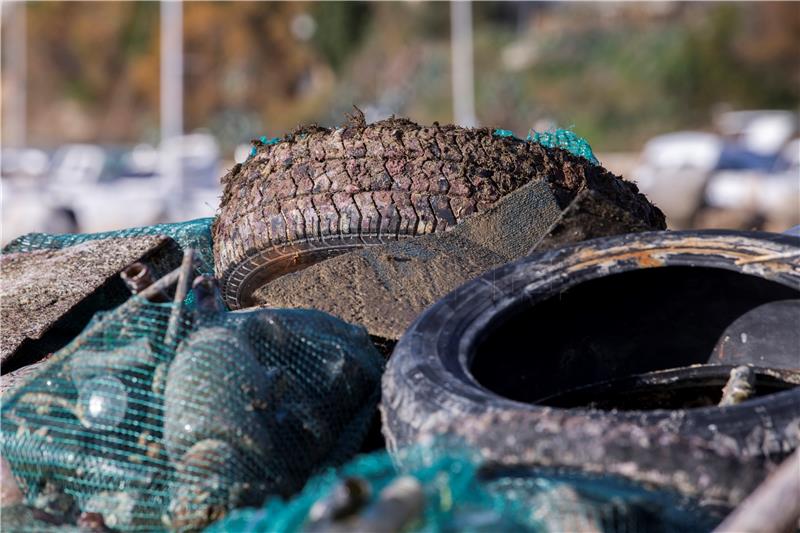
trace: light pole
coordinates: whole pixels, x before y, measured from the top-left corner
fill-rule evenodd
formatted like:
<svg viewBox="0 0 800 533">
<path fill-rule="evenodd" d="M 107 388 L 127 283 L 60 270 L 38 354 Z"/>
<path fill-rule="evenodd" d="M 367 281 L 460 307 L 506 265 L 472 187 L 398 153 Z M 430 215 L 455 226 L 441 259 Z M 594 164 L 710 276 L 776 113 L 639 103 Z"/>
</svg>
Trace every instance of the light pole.
<svg viewBox="0 0 800 533">
<path fill-rule="evenodd" d="M 6 125 L 2 144 L 7 147 L 11 146 L 20 148 L 25 146 L 27 141 L 26 102 L 27 68 L 26 25 L 26 5 L 23 0 L 13 2 L 0 2 L 0 9 L 2 13 L 3 26 L 6 33 L 3 40 L 3 57 L 5 69 L 4 76 L 7 76 L 3 83 L 4 98 L 3 121 Z"/>
<path fill-rule="evenodd" d="M 181 161 L 181 148 L 179 138 L 183 132 L 183 6 L 181 0 L 161 0 L 160 7 L 160 118 L 161 148 L 160 152 L 162 173 L 169 196 L 168 204 L 173 212 L 181 200 L 183 192 Z"/>
<path fill-rule="evenodd" d="M 475 115 L 474 92 L 472 17 L 471 1 L 467 0 L 451 0 L 451 28 L 453 116 L 456 124 L 467 127 L 477 127 L 477 119 Z"/>
</svg>

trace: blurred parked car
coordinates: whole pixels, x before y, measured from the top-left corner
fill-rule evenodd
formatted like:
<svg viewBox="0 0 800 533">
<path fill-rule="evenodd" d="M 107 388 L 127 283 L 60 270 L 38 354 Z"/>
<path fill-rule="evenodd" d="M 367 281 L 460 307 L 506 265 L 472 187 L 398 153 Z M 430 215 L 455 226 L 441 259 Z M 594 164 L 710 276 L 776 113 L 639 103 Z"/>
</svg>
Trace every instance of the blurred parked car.
<svg viewBox="0 0 800 533">
<path fill-rule="evenodd" d="M 655 137 L 646 143 L 634 175 L 641 190 L 664 211 L 671 227 L 680 228 L 715 225 L 751 227 L 754 221 L 767 221 L 768 225 L 778 227 L 800 222 L 800 173 L 797 162 L 800 145 L 790 139 L 797 133 L 797 114 L 785 111 L 739 111 L 720 114 L 716 122 L 721 134 L 701 132 L 677 132 Z M 710 212 L 723 210 L 734 216 L 723 219 L 708 216 Z"/>
<path fill-rule="evenodd" d="M 786 144 L 796 133 L 798 129 L 798 116 L 795 112 L 782 110 L 756 110 L 754 111 L 732 111 L 721 113 L 714 119 L 715 127 L 723 137 L 736 140 L 738 144 L 751 153 L 773 156 L 781 151 Z"/>
<path fill-rule="evenodd" d="M 54 233 L 104 231 L 171 221 L 177 221 L 214 215 L 221 192 L 219 181 L 219 151 L 215 138 L 206 134 L 192 134 L 165 141 L 158 149 L 145 144 L 130 148 L 77 144 L 63 146 L 54 153 L 46 175 L 26 179 L 18 174 L 3 173 L 2 240 L 6 242 L 20 234 L 35 231 Z"/>
<path fill-rule="evenodd" d="M 47 194 L 51 203 L 57 208 L 73 212 L 80 232 L 92 232 L 154 223 L 166 217 L 165 198 L 169 191 L 165 182 L 154 168 L 139 170 L 131 167 L 128 153 L 123 150 L 83 144 L 64 146 L 56 152 L 47 186 Z"/>
<path fill-rule="evenodd" d="M 710 208 L 733 210 L 746 214 L 753 218 L 762 218 L 770 222 L 770 229 L 783 229 L 800 223 L 800 139 L 795 139 L 788 143 L 772 167 L 767 169 L 724 170 L 714 173 L 709 179 L 705 193 L 705 205 Z"/>
<path fill-rule="evenodd" d="M 12 178 L 40 178 L 45 174 L 49 166 L 49 156 L 45 151 L 32 148 L 15 149 L 4 148 L 0 154 L 0 176 Z"/>
<path fill-rule="evenodd" d="M 722 140 L 716 135 L 699 132 L 677 132 L 656 137 L 647 142 L 642 153 L 640 164 L 633 173 L 639 188 L 666 214 L 670 227 L 681 228 L 690 226 L 692 218 L 702 206 L 704 190 L 707 179 L 716 167 L 723 149 Z"/>
</svg>

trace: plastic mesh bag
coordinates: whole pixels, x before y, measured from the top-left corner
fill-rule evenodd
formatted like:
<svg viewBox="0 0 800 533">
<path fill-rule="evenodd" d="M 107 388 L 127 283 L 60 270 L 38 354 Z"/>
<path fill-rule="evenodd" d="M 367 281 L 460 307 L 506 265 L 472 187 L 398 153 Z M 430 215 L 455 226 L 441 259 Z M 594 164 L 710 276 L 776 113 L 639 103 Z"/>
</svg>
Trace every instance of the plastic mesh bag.
<svg viewBox="0 0 800 533">
<path fill-rule="evenodd" d="M 428 449 L 419 448 L 406 452 L 406 462 L 413 461 L 415 465 L 406 477 L 396 470 L 392 458 L 384 451 L 360 457 L 337 471 L 331 470 L 311 480 L 296 498 L 286 501 L 273 497 L 261 509 L 241 509 L 207 529 L 207 533 L 218 533 L 233 531 L 253 533 L 261 531 L 284 533 L 303 531 L 366 531 L 375 529 L 375 521 L 382 524 L 381 530 L 427 531 L 468 530 L 470 516 L 474 513 L 481 515 L 479 520 L 486 530 L 502 531 L 519 530 L 520 525 L 492 511 L 489 496 L 476 482 L 475 463 L 467 452 L 460 450 L 449 455 L 434 455 Z M 401 507 L 412 509 L 399 525 L 389 509 L 364 513 L 365 509 L 375 505 L 393 484 L 397 487 L 399 479 L 402 489 L 394 491 Z M 400 527 L 387 527 L 389 521 Z"/>
<path fill-rule="evenodd" d="M 528 141 L 537 143 L 548 148 L 560 148 L 568 151 L 574 155 L 582 157 L 595 164 L 600 164 L 594 153 L 590 145 L 587 141 L 570 130 L 562 129 L 558 129 L 554 131 L 538 132 L 531 130 L 527 137 Z"/>
<path fill-rule="evenodd" d="M 582 157 L 595 164 L 599 164 L 588 141 L 574 133 L 573 131 L 565 129 L 557 129 L 552 131 L 540 132 L 530 130 L 526 139 L 529 142 L 534 142 L 546 148 L 559 148 L 567 151 L 576 156 Z M 510 137 L 517 138 L 511 130 L 496 129 L 494 134 L 501 137 Z"/>
<path fill-rule="evenodd" d="M 2 253 L 26 252 L 43 249 L 57 249 L 71 246 L 91 240 L 130 237 L 146 235 L 165 235 L 175 240 L 182 249 L 192 248 L 196 250 L 198 259 L 198 271 L 202 274 L 213 275 L 214 269 L 211 229 L 214 218 L 203 218 L 185 222 L 161 224 L 106 232 L 82 234 L 58 234 L 31 233 L 16 238 L 3 248 Z"/>
<path fill-rule="evenodd" d="M 273 497 L 261 509 L 241 509 L 207 529 L 208 533 L 269 531 L 274 532 L 395 530 L 382 527 L 389 523 L 398 526 L 396 530 L 425 532 L 466 531 L 605 531 L 609 532 L 704 531 L 711 530 L 720 518 L 671 493 L 657 492 L 617 479 L 531 470 L 502 470 L 480 465 L 477 455 L 461 447 L 448 444 L 434 448 L 416 448 L 402 451 L 394 460 L 384 452 L 361 457 L 337 471 L 329 471 L 311 480 L 301 494 L 287 502 Z"/>
<path fill-rule="evenodd" d="M 135 297 L 115 310 L 95 317 L 84 332 L 29 379 L 2 399 L 2 455 L 9 463 L 29 505 L 46 512 L 64 524 L 74 524 L 79 512 L 98 514 L 107 526 L 117 530 L 198 529 L 239 505 L 258 505 L 270 494 L 288 495 L 300 489 L 308 477 L 321 467 L 342 463 L 359 449 L 378 400 L 383 359 L 372 346 L 365 331 L 320 312 L 307 310 L 266 310 L 226 313 L 202 299 L 192 311 L 180 304 L 157 304 Z"/>
</svg>

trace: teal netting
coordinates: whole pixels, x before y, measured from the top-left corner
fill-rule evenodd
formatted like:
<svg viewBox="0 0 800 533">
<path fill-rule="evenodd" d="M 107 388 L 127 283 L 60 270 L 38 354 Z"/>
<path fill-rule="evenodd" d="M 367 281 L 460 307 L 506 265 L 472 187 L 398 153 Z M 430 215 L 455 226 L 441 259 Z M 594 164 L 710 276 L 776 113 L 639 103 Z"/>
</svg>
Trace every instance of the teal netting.
<svg viewBox="0 0 800 533">
<path fill-rule="evenodd" d="M 558 129 L 552 131 L 542 132 L 538 132 L 531 130 L 526 138 L 527 142 L 534 142 L 548 148 L 558 148 L 563 149 L 577 156 L 582 157 L 595 164 L 600 164 L 594 154 L 590 145 L 587 141 L 570 130 L 564 129 Z M 494 134 L 500 137 L 510 137 L 518 139 L 511 130 L 495 129 Z"/>
<path fill-rule="evenodd" d="M 214 218 L 204 218 L 180 223 L 169 223 L 105 232 L 85 234 L 63 234 L 59 235 L 39 233 L 32 233 L 24 235 L 13 240 L 2 249 L 2 253 L 25 252 L 42 249 L 59 249 L 93 240 L 142 236 L 147 235 L 164 235 L 174 239 L 182 249 L 191 248 L 195 249 L 198 260 L 197 270 L 202 274 L 214 275 L 214 268 L 211 229 Z"/>
<path fill-rule="evenodd" d="M 478 515 L 482 525 L 489 526 L 487 530 L 502 531 L 519 530 L 520 525 L 502 514 L 493 512 L 488 502 L 490 498 L 477 482 L 475 464 L 469 454 L 460 451 L 450 456 L 437 456 L 421 449 L 409 452 L 419 464 L 410 471 L 411 482 L 396 471 L 392 460 L 388 454 L 381 452 L 361 457 L 337 471 L 331 470 L 311 480 L 297 497 L 287 501 L 272 497 L 261 509 L 245 509 L 234 512 L 228 517 L 207 529 L 207 533 L 219 533 L 233 531 L 253 533 L 263 531 L 282 533 L 305 531 L 377 531 L 376 522 L 386 531 L 466 531 L 470 529 L 469 519 L 474 514 Z M 387 488 L 391 496 L 392 486 L 399 495 L 401 507 L 410 507 L 412 511 L 409 518 L 396 527 L 386 527 L 389 521 L 394 519 L 390 505 L 379 505 L 382 496 L 385 503 Z"/>
<path fill-rule="evenodd" d="M 599 164 L 598 160 L 594 154 L 590 145 L 587 141 L 570 130 L 563 129 L 559 129 L 554 131 L 542 132 L 530 131 L 527 137 L 528 141 L 537 143 L 545 147 L 552 148 L 557 147 L 568 151 L 577 156 L 582 157 L 595 164 Z"/>
<path fill-rule="evenodd" d="M 277 137 L 269 138 L 265 136 L 260 136 L 259 140 L 262 145 L 272 145 L 276 144 L 282 140 L 281 138 Z M 249 158 L 255 156 L 257 152 L 257 146 L 252 146 L 249 154 Z"/>
<path fill-rule="evenodd" d="M 152 303 L 135 296 L 117 309 L 95 317 L 80 336 L 56 354 L 43 368 L 3 398 L 1 438 L 2 453 L 26 497 L 25 512 L 3 513 L 3 530 L 37 530 L 40 526 L 26 509 L 47 516 L 50 523 L 74 524 L 79 512 L 98 513 L 106 526 L 119 531 L 186 530 L 199 529 L 238 506 L 260 504 L 268 494 L 287 496 L 299 490 L 310 475 L 321 468 L 343 462 L 359 449 L 377 404 L 383 362 L 364 330 L 314 310 L 209 311 L 208 298 L 192 306 Z"/>
<path fill-rule="evenodd" d="M 363 456 L 337 471 L 329 471 L 311 480 L 300 495 L 287 501 L 272 497 L 262 508 L 239 510 L 207 529 L 208 533 L 233 531 L 252 533 L 264 531 L 283 533 L 306 531 L 403 531 L 426 532 L 468 531 L 604 531 L 609 532 L 708 531 L 718 523 L 720 518 L 673 494 L 653 491 L 621 480 L 529 470 L 498 470 L 480 466 L 476 456 L 459 447 L 445 446 L 447 453 L 435 452 L 429 448 L 408 449 L 393 460 L 385 452 Z M 394 469 L 398 461 L 402 468 Z"/>
</svg>

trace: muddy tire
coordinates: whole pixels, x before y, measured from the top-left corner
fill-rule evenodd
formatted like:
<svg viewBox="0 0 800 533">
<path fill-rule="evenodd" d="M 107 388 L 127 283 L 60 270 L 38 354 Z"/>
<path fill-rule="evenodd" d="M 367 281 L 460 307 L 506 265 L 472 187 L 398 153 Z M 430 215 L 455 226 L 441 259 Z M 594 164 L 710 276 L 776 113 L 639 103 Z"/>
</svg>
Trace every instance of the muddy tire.
<svg viewBox="0 0 800 533">
<path fill-rule="evenodd" d="M 686 493 L 699 492 L 732 505 L 749 491 L 732 472 L 730 460 L 746 463 L 776 463 L 797 447 L 800 436 L 800 388 L 789 384 L 777 391 L 763 391 L 739 405 L 643 410 L 628 405 L 602 410 L 583 404 L 566 409 L 541 400 L 578 387 L 635 374 L 708 363 L 721 333 L 743 313 L 769 302 L 791 300 L 800 297 L 800 239 L 774 234 L 714 231 L 641 233 L 594 240 L 553 251 L 536 254 L 493 271 L 457 289 L 424 312 L 398 342 L 383 378 L 382 417 L 387 445 L 392 451 L 442 433 L 458 437 L 477 447 L 488 460 L 501 463 L 573 468 L 625 475 Z M 781 327 L 796 328 L 796 320 Z"/>
<path fill-rule="evenodd" d="M 303 129 L 272 145 L 256 142 L 256 154 L 243 164 L 237 165 L 223 178 L 224 192 L 218 217 L 213 228 L 215 263 L 224 299 L 231 308 L 249 307 L 252 290 L 282 275 L 350 250 L 406 237 L 446 231 L 470 215 L 493 205 L 497 200 L 531 180 L 548 180 L 563 208 L 583 189 L 590 188 L 604 193 L 614 203 L 657 229 L 665 227 L 663 214 L 640 194 L 634 184 L 621 180 L 598 165 L 559 149 L 546 149 L 535 143 L 495 135 L 491 129 L 468 129 L 452 126 L 423 127 L 406 120 L 392 119 L 366 125 L 360 115 L 344 127 L 331 130 L 316 127 Z"/>
</svg>

